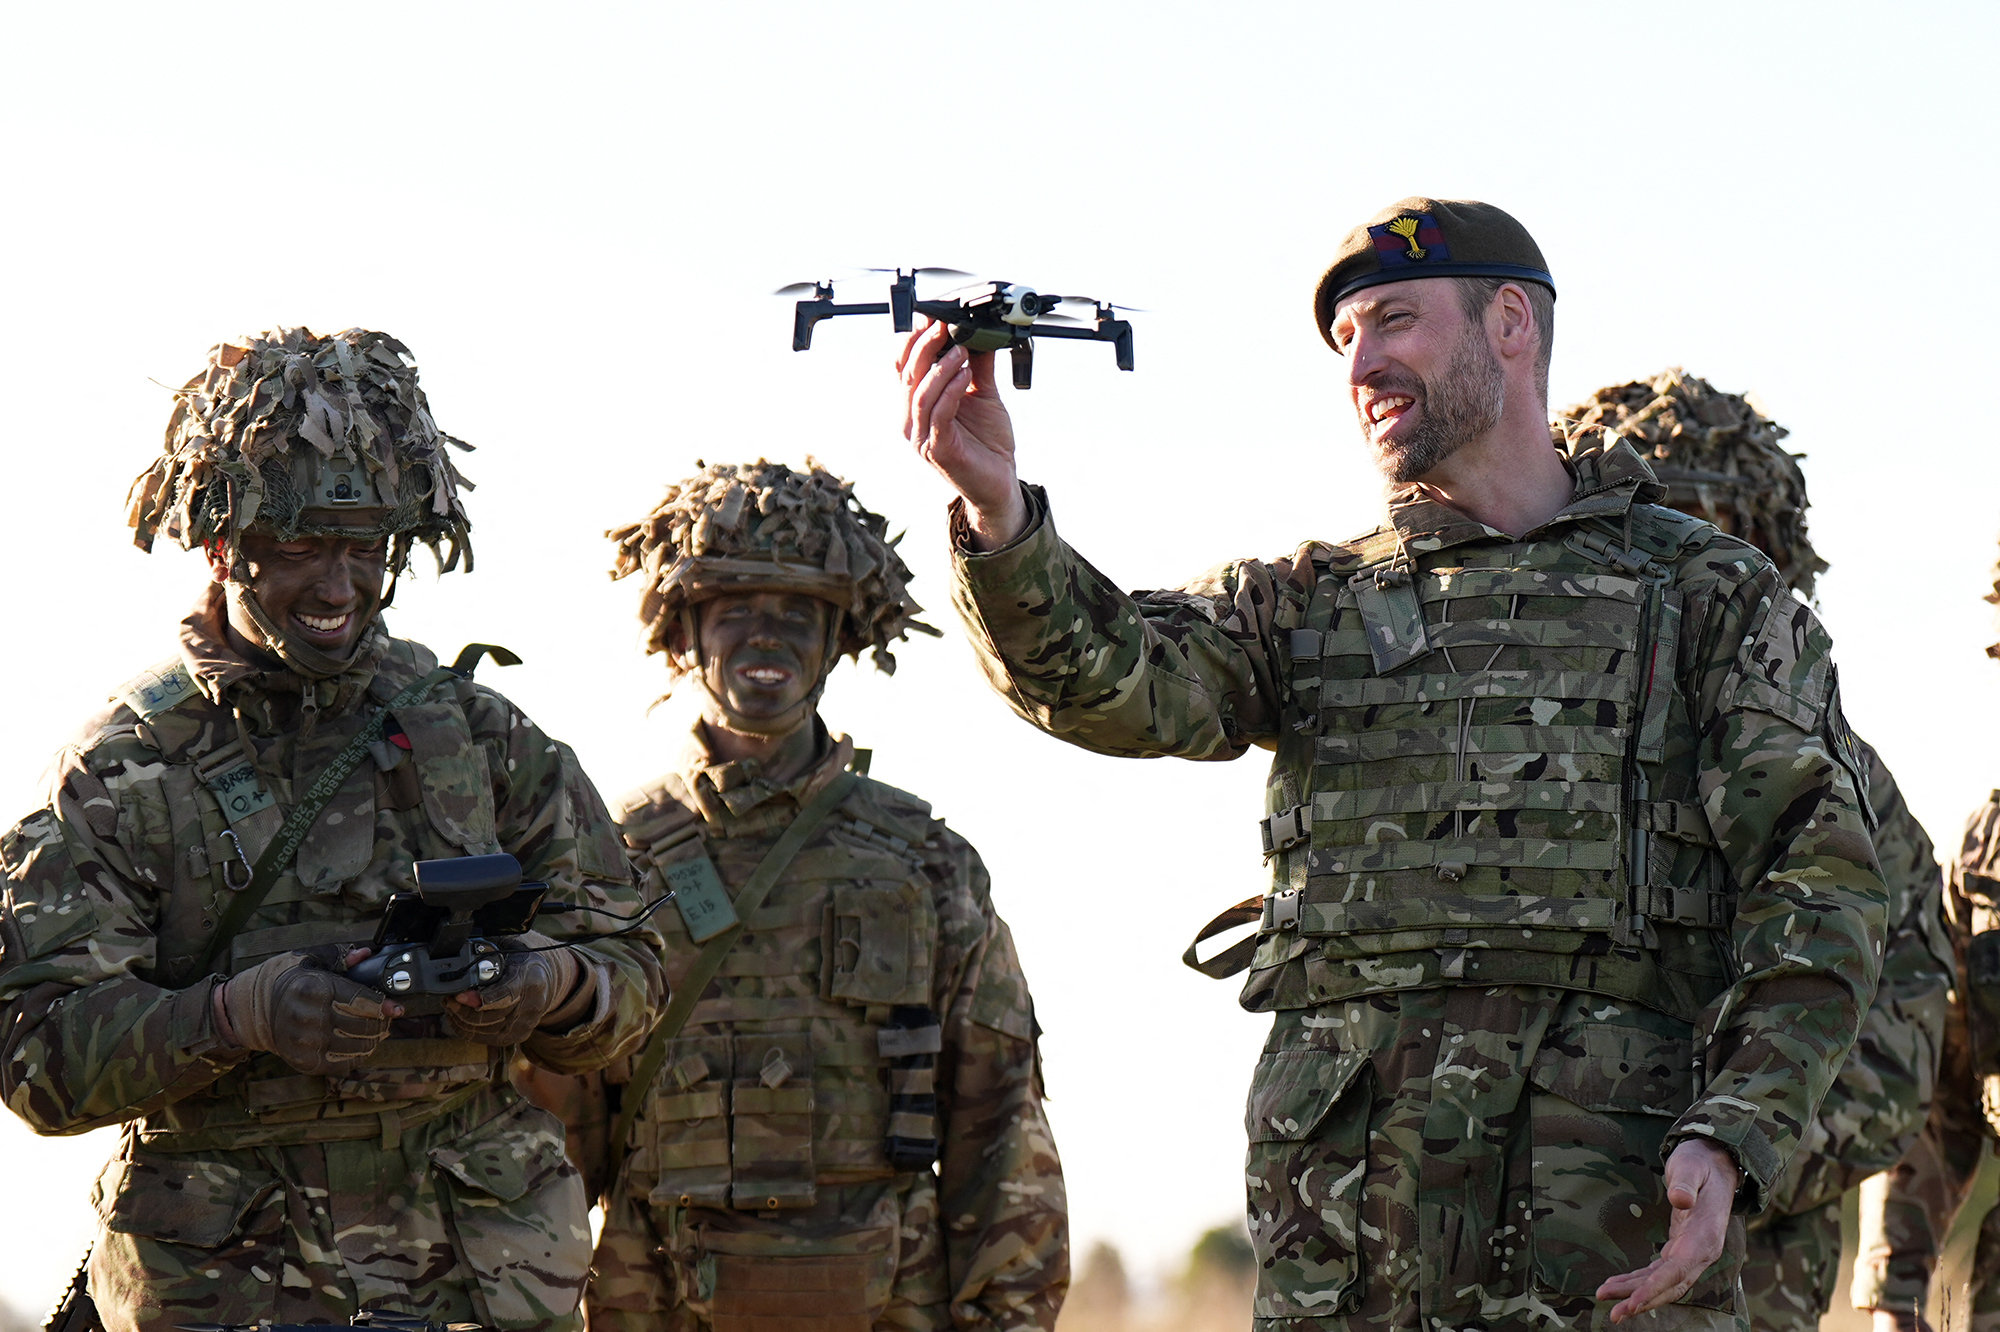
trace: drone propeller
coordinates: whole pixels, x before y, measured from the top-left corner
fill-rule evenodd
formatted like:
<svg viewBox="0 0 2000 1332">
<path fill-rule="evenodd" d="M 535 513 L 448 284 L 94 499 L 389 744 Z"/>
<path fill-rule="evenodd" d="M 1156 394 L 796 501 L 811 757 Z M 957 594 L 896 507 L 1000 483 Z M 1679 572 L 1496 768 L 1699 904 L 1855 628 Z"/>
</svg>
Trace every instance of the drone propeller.
<svg viewBox="0 0 2000 1332">
<path fill-rule="evenodd" d="M 792 283 L 775 290 L 772 295 L 779 297 L 808 296 L 831 286 L 831 282 L 808 282 Z"/>
<path fill-rule="evenodd" d="M 1035 322 L 1039 324 L 1048 324 L 1083 327 L 1088 326 L 1088 322 L 1058 313 L 1045 313 L 1037 316 Z"/>
<path fill-rule="evenodd" d="M 1085 296 L 1062 296 L 1055 298 L 1056 304 L 1083 305 L 1098 309 L 1120 311 L 1130 313 L 1147 313 L 1147 310 L 1137 307 L 1132 307 Z"/>
<path fill-rule="evenodd" d="M 963 279 L 973 278 L 973 274 L 955 268 L 931 266 L 910 269 L 875 267 L 862 268 L 862 272 L 901 274 L 907 272 L 919 277 L 958 278 Z"/>
</svg>

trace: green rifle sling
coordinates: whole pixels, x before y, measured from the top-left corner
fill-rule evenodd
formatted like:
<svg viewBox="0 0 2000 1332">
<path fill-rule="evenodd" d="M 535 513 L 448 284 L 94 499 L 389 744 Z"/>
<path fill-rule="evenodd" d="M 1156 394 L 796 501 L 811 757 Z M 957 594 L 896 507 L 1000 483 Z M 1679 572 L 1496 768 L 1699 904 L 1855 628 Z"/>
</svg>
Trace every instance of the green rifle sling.
<svg viewBox="0 0 2000 1332">
<path fill-rule="evenodd" d="M 212 939 L 192 970 L 190 979 L 205 975 L 264 900 L 325 807 L 368 753 L 368 746 L 380 737 L 383 722 L 393 710 L 409 705 L 451 679 L 469 679 L 481 655 L 489 653 L 503 665 L 518 664 L 519 659 L 505 649 L 474 643 L 462 651 L 452 666 L 437 669 L 395 695 L 372 716 L 309 785 L 253 869 L 251 881 L 234 896 Z"/>
<path fill-rule="evenodd" d="M 837 777 L 802 809 L 733 898 L 738 923 L 705 943 L 678 987 L 633 1069 L 611 1140 L 619 1151 L 627 1150 L 628 1139 L 640 1108 L 662 1066 L 669 1045 L 686 1024 L 697 1003 L 751 916 L 760 906 L 820 824 L 837 807 L 860 779 L 856 773 L 846 772 Z"/>
</svg>

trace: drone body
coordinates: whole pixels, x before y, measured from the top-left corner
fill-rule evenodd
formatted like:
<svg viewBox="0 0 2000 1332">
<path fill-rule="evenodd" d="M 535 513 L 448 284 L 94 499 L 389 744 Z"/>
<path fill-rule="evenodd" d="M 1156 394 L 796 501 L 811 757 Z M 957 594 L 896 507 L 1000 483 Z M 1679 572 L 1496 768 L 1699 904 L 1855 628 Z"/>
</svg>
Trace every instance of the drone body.
<svg viewBox="0 0 2000 1332">
<path fill-rule="evenodd" d="M 809 350 L 814 326 L 823 319 L 847 315 L 890 314 L 897 332 L 910 332 L 919 313 L 947 325 L 953 342 L 974 352 L 1010 351 L 1014 387 L 1025 390 L 1032 386 L 1033 338 L 1041 337 L 1112 342 L 1119 370 L 1133 370 L 1132 326 L 1114 313 L 1120 308 L 1088 297 L 1067 297 L 1044 294 L 1024 285 L 997 281 L 977 284 L 936 300 L 918 300 L 915 290 L 918 273 L 955 274 L 955 270 L 897 269 L 886 303 L 835 303 L 832 281 L 796 284 L 779 290 L 780 295 L 809 290 L 813 296 L 796 302 L 793 350 Z M 1092 306 L 1095 319 L 1085 322 L 1056 313 L 1056 306 L 1066 303 Z"/>
</svg>

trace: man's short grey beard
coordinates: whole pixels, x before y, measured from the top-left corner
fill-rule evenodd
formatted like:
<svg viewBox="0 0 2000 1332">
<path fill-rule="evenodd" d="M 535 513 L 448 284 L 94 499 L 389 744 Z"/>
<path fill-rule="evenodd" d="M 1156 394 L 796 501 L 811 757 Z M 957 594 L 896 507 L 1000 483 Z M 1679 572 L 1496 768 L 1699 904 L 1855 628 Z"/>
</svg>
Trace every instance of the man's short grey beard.
<svg viewBox="0 0 2000 1332">
<path fill-rule="evenodd" d="M 1400 484 L 1419 480 L 1471 441 L 1497 427 L 1505 410 L 1506 392 L 1503 372 L 1478 323 L 1465 330 L 1443 372 L 1435 382 L 1423 381 L 1422 418 L 1408 440 L 1390 445 L 1378 458 L 1378 466 L 1390 482 Z"/>
</svg>

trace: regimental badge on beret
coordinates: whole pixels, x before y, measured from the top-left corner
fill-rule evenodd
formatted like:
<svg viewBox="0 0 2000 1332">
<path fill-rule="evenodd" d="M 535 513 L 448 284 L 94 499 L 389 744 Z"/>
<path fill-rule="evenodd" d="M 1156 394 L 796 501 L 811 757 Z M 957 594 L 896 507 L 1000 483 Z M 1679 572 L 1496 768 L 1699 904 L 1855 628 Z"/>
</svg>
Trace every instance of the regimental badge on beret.
<svg viewBox="0 0 2000 1332">
<path fill-rule="evenodd" d="M 1315 320 L 1323 340 L 1339 350 L 1330 329 L 1338 302 L 1371 286 L 1420 278 L 1493 277 L 1540 284 L 1554 294 L 1554 283 L 1535 240 L 1517 220 L 1493 205 L 1467 200 L 1442 200 L 1416 195 L 1398 202 L 1348 233 L 1314 292 Z"/>
<path fill-rule="evenodd" d="M 1426 212 L 1414 215 L 1404 214 L 1384 223 L 1367 228 L 1380 264 L 1384 268 L 1429 262 L 1448 262 L 1452 254 L 1432 213 Z"/>
</svg>

